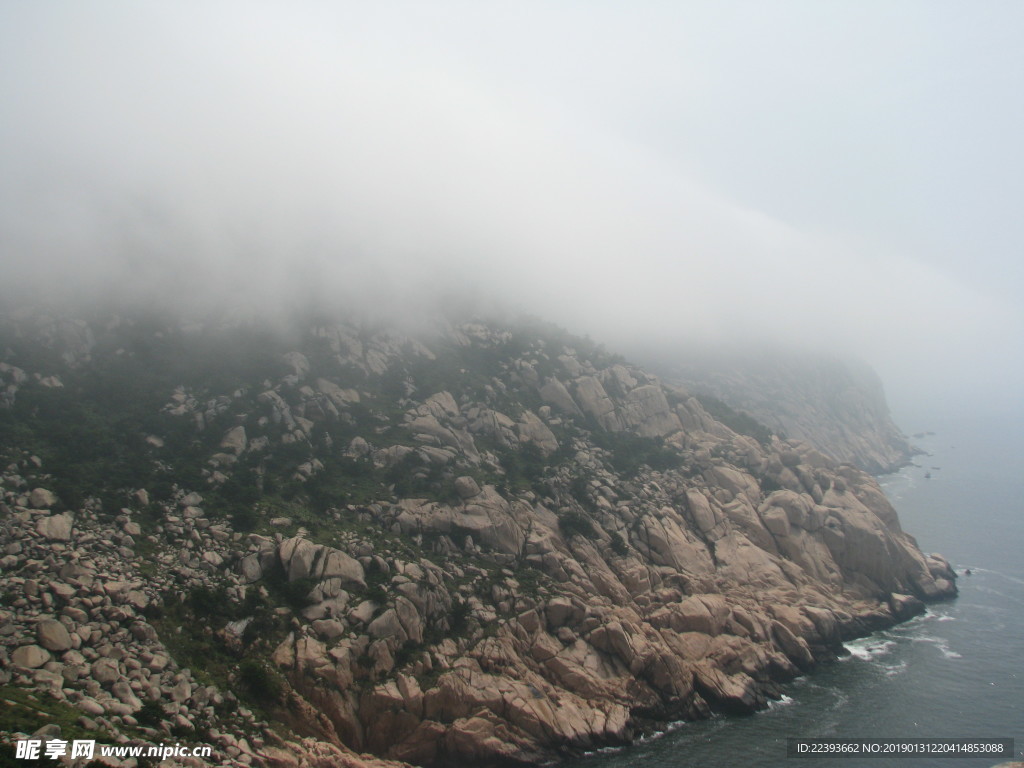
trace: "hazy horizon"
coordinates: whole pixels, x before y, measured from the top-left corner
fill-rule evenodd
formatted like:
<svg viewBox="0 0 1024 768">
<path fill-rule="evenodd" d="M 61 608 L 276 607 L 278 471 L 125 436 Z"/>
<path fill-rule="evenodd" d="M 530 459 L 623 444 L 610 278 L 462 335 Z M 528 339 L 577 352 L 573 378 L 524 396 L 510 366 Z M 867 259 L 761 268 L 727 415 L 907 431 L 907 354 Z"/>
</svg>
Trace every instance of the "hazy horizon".
<svg viewBox="0 0 1024 768">
<path fill-rule="evenodd" d="M 1024 5 L 906 0 L 899 2 L 713 2 L 617 4 L 324 3 L 7 3 L 0 11 L 0 249 L 0 279 L 6 296 L 133 297 L 187 307 L 208 302 L 267 307 L 314 301 L 396 312 L 443 297 L 534 313 L 625 352 L 643 343 L 778 344 L 860 358 L 877 368 L 893 401 L 951 407 L 967 395 L 995 408 L 1017 403 L 1024 381 L 1020 202 L 1024 196 L 1024 107 L 1015 96 L 1024 87 Z"/>
</svg>

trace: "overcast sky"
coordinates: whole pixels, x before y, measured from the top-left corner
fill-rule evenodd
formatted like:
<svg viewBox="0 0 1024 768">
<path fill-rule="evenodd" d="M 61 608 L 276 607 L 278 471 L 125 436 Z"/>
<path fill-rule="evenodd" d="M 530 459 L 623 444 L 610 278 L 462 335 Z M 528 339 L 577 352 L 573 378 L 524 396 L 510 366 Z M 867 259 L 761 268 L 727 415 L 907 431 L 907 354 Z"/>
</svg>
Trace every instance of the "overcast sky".
<svg viewBox="0 0 1024 768">
<path fill-rule="evenodd" d="M 0 278 L 7 290 L 40 291 L 47 285 L 88 293 L 114 284 L 141 295 L 157 284 L 163 296 L 275 299 L 309 292 L 349 301 L 399 297 L 398 306 L 438 292 L 512 304 L 624 349 L 638 337 L 786 340 L 858 355 L 874 365 L 898 397 L 973 394 L 1019 399 L 1024 385 L 1024 258 L 1024 4 L 1018 0 L 602 2 L 28 2 L 0 0 Z"/>
</svg>

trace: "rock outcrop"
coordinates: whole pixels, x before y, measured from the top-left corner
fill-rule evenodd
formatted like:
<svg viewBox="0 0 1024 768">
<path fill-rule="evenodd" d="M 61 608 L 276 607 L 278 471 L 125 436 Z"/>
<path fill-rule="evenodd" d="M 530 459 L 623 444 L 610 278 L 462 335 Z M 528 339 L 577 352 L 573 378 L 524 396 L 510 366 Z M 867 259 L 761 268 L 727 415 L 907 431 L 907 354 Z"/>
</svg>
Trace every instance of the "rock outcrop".
<svg viewBox="0 0 1024 768">
<path fill-rule="evenodd" d="M 180 379 L 192 332 L 119 317 L 99 329 L 72 323 L 88 346 L 61 357 L 57 337 L 37 337 L 56 367 L 33 371 L 33 358 L 4 360 L 7 416 L 40 446 L 64 434 L 29 406 L 42 396 L 74 410 L 74 397 L 90 397 L 94 372 L 115 356 L 122 375 L 131 376 L 133 359 L 162 387 L 163 408 L 123 399 L 93 439 L 131 446 L 140 460 L 126 468 L 93 452 L 54 465 L 12 444 L 0 482 L 0 550 L 6 599 L 0 611 L 0 683 L 45 691 L 113 738 L 155 740 L 201 728 L 213 736 L 221 763 L 274 766 L 382 764 L 367 756 L 422 765 L 536 763 L 630 740 L 662 721 L 760 709 L 780 694 L 781 684 L 842 652 L 842 641 L 907 618 L 956 591 L 953 572 L 939 555 L 922 555 L 870 475 L 797 439 L 754 439 L 717 420 L 691 395 L 551 329 L 505 329 L 476 322 L 444 327 L 419 339 L 318 321 L 293 334 L 269 336 L 247 327 L 204 329 L 232 349 L 215 371 Z M 65 387 L 44 387 L 41 380 L 58 374 Z"/>
</svg>

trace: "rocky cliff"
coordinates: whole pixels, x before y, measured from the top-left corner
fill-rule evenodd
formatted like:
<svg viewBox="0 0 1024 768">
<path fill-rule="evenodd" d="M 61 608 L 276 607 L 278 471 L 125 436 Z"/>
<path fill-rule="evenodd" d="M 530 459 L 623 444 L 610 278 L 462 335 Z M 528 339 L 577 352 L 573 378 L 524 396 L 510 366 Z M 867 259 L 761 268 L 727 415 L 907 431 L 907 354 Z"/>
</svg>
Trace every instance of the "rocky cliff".
<svg viewBox="0 0 1024 768">
<path fill-rule="evenodd" d="M 837 461 L 853 464 L 873 474 L 891 472 L 908 463 L 915 452 L 890 415 L 882 384 L 876 373 L 863 363 L 820 354 L 801 353 L 790 350 L 704 350 L 688 349 L 673 355 L 656 366 L 668 380 L 678 383 L 701 395 L 711 396 L 734 410 L 747 414 L 776 432 L 805 442 Z"/>
<path fill-rule="evenodd" d="M 107 315 L 73 319 L 34 312 L 6 316 L 0 327 L 0 444 L 2 448 L 0 674 L 11 707 L 26 690 L 99 739 L 150 742 L 170 737 L 214 743 L 218 762 L 242 765 L 356 765 L 374 756 L 424 765 L 529 764 L 629 740 L 667 720 L 755 710 L 780 693 L 779 684 L 841 653 L 841 642 L 919 613 L 923 602 L 954 595 L 954 575 L 942 557 L 920 553 L 871 476 L 796 439 L 742 434 L 713 418 L 695 397 L 580 340 L 544 325 L 438 321 L 414 336 L 325 317 L 304 317 L 284 328 L 256 323 Z"/>
</svg>

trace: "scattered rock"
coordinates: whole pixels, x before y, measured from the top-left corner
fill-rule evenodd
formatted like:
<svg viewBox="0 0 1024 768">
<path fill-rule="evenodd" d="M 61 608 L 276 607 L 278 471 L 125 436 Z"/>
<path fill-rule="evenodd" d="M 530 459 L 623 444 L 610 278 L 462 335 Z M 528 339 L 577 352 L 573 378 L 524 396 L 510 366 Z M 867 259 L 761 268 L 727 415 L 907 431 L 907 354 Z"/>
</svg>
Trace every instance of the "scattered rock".
<svg viewBox="0 0 1024 768">
<path fill-rule="evenodd" d="M 12 652 L 11 656 L 11 660 L 15 665 L 31 669 L 35 669 L 40 667 L 47 663 L 52 658 L 49 652 L 37 645 L 28 645 L 19 647 Z"/>
<path fill-rule="evenodd" d="M 29 494 L 29 504 L 36 509 L 49 509 L 56 505 L 57 501 L 57 497 L 49 490 L 42 488 L 36 488 Z"/>
<path fill-rule="evenodd" d="M 46 539 L 53 541 L 69 541 L 71 538 L 71 534 L 73 523 L 71 516 L 67 514 L 59 514 L 46 517 L 39 520 L 36 526 L 37 532 Z"/>
<path fill-rule="evenodd" d="M 38 643 L 44 648 L 50 651 L 58 652 L 69 651 L 72 647 L 72 639 L 64 624 L 56 620 L 50 619 L 45 619 L 36 624 Z"/>
</svg>

